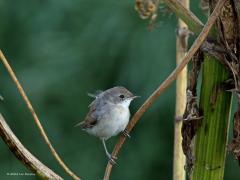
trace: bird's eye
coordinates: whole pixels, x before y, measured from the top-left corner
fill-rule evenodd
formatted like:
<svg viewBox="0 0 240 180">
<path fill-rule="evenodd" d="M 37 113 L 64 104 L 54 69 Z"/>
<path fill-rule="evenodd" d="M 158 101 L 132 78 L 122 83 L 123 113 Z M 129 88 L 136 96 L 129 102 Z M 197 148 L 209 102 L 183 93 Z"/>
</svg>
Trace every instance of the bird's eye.
<svg viewBox="0 0 240 180">
<path fill-rule="evenodd" d="M 124 98 L 124 95 L 123 96 L 122 94 L 118 96 L 122 99 Z"/>
</svg>

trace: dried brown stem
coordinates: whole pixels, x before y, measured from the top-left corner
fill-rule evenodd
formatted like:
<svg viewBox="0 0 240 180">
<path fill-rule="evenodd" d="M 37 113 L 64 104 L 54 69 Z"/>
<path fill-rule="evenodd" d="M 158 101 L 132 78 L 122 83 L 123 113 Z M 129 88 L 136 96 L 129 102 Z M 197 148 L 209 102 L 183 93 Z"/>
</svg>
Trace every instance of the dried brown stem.
<svg viewBox="0 0 240 180">
<path fill-rule="evenodd" d="M 134 115 L 128 125 L 126 129 L 127 132 L 130 132 L 145 112 L 151 105 L 161 94 L 168 86 L 172 84 L 172 82 L 176 79 L 178 75 L 182 70 L 189 62 L 206 38 L 211 29 L 211 28 L 219 15 L 224 4 L 226 0 L 219 0 L 214 10 L 205 25 L 201 32 L 195 41 L 182 61 L 175 69 L 165 80 L 150 96 L 143 104 Z M 116 157 L 123 144 L 125 141 L 126 137 L 122 136 L 121 136 L 118 141 L 113 150 L 112 155 Z M 104 180 L 108 180 L 110 176 L 112 168 L 112 165 L 109 161 L 108 163 L 105 171 Z"/>
<path fill-rule="evenodd" d="M 34 121 L 39 129 L 42 137 L 48 146 L 51 152 L 51 153 L 57 161 L 65 171 L 68 174 L 74 179 L 76 180 L 80 180 L 80 178 L 71 171 L 65 164 L 59 156 L 54 148 L 51 143 L 42 125 L 41 124 L 39 119 L 28 98 L 23 89 L 16 76 L 8 62 L 1 50 L 0 51 L 0 58 L 2 62 L 7 70 L 10 76 L 14 82 L 17 87 L 18 90 L 23 99 L 27 106 L 33 117 Z"/>
<path fill-rule="evenodd" d="M 182 146 L 181 142 L 182 142 L 181 130 L 182 126 L 182 121 L 175 120 L 174 125 L 174 151 L 173 156 L 174 154 L 173 161 L 173 180 L 184 180 L 185 178 L 185 172 L 184 168 L 185 160 L 186 159 L 183 153 Z M 175 113 L 175 117 L 180 117 L 183 115 L 185 108 L 186 102 L 187 74 L 187 65 L 178 76 L 176 80 L 176 100 Z M 177 65 L 181 63 L 181 61 L 186 54 L 188 46 L 188 39 L 189 33 L 190 33 L 187 25 L 180 19 L 178 21 L 178 30 L 176 40 L 176 61 Z M 185 8 L 189 10 L 189 0 L 180 0 L 180 1 Z"/>
<path fill-rule="evenodd" d="M 203 23 L 195 16 L 193 12 L 192 12 L 184 6 L 182 2 L 178 0 L 163 0 L 164 3 L 180 18 L 187 24 L 189 29 L 195 33 L 200 33 L 202 28 L 203 28 Z"/>
<path fill-rule="evenodd" d="M 30 170 L 34 173 L 38 175 L 42 179 L 54 179 L 59 180 L 64 179 L 55 173 L 41 162 L 26 149 L 21 143 L 11 130 L 1 114 L 0 112 L 0 135 L 9 148 L 16 157 L 17 158 Z"/>
</svg>

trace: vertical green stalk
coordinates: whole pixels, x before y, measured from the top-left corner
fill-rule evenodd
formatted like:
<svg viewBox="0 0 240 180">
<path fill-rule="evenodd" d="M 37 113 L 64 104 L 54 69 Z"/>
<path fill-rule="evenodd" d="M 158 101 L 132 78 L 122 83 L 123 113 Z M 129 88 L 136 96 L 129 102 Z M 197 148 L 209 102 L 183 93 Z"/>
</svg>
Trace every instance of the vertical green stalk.
<svg viewBox="0 0 240 180">
<path fill-rule="evenodd" d="M 215 59 L 205 54 L 204 57 L 203 67 L 203 71 L 200 100 L 200 109 L 203 114 L 203 119 L 200 127 L 197 133 L 195 140 L 195 163 L 192 176 L 192 180 L 222 180 L 224 175 L 225 160 L 227 147 L 226 146 L 227 142 L 229 122 L 229 118 L 231 103 L 231 93 L 220 90 L 219 86 L 222 82 L 228 78 L 228 74 L 223 66 Z"/>
</svg>

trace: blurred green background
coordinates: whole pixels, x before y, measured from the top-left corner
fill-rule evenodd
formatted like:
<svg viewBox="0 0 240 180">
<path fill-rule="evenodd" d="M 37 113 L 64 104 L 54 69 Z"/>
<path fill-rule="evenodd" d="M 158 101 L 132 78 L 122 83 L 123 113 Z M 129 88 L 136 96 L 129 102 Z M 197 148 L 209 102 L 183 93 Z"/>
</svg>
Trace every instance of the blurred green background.
<svg viewBox="0 0 240 180">
<path fill-rule="evenodd" d="M 84 180 L 97 180 L 102 179 L 107 161 L 104 152 L 101 142 L 96 138 L 89 135 L 74 126 L 77 122 L 82 121 L 88 110 L 88 104 L 93 100 L 85 94 L 99 89 L 104 90 L 120 84 L 141 97 L 132 104 L 131 108 L 132 114 L 159 85 L 175 67 L 175 41 L 176 17 L 168 13 L 160 13 L 156 28 L 151 31 L 147 30 L 148 22 L 140 19 L 134 8 L 134 1 L 94 0 L 74 0 L 70 1 L 60 0 L 9 1 L 3 0 L 0 4 L 0 47 L 6 55 L 28 95 L 52 143 L 67 165 Z M 157 179 L 172 179 L 174 111 L 175 107 L 175 89 L 174 84 L 160 97 L 144 115 L 131 134 L 132 138 L 126 141 L 118 157 L 117 164 L 114 168 L 111 177 L 115 180 L 126 179 L 134 180 Z M 0 109 L 13 131 L 26 147 L 38 158 L 44 163 L 66 179 L 70 179 L 58 165 L 40 136 L 39 132 L 29 112 L 5 69 L 1 63 L 0 68 L 1 77 L 0 82 L 1 86 L 0 93 L 4 97 L 4 101 L 0 102 Z M 37 177 L 19 176 L 6 176 L 6 172 L 29 172 L 9 151 L 6 145 L 1 140 L 0 147 L 0 179 L 33 179 Z M 230 153 L 227 157 L 225 179 L 234 180 L 240 179 L 240 168 Z M 204 22 L 204 16 L 200 13 L 197 0 L 190 2 L 193 10 Z M 117 140 L 117 136 L 106 142 L 111 151 Z"/>
</svg>

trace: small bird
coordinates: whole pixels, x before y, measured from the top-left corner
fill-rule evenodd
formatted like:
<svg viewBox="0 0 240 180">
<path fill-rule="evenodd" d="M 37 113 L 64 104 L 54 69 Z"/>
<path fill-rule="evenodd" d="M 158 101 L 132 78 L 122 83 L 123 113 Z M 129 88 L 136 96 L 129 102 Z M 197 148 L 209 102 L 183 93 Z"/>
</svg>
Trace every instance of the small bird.
<svg viewBox="0 0 240 180">
<path fill-rule="evenodd" d="M 106 155 L 111 164 L 115 164 L 116 157 L 112 157 L 108 151 L 105 142 L 109 138 L 118 134 L 121 132 L 126 136 L 130 137 L 125 129 L 129 121 L 130 115 L 129 106 L 132 100 L 138 97 L 133 95 L 130 91 L 123 87 L 118 86 L 112 88 L 105 91 L 98 91 L 94 94 L 87 94 L 95 99 L 89 106 L 89 111 L 85 118 L 86 119 L 75 126 L 79 126 L 88 133 L 97 137 L 99 137 L 103 144 Z"/>
</svg>

